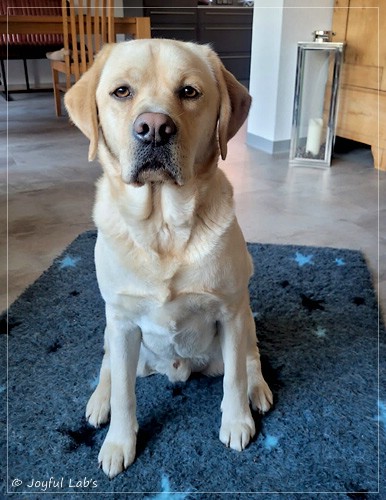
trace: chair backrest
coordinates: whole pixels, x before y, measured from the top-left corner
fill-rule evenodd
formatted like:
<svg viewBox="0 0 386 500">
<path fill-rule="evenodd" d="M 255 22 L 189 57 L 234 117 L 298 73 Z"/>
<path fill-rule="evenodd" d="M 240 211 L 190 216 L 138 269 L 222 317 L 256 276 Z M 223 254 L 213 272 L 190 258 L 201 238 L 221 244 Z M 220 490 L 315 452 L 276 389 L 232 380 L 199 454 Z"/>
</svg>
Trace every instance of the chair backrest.
<svg viewBox="0 0 386 500">
<path fill-rule="evenodd" d="M 105 43 L 111 43 L 115 41 L 114 22 L 114 0 L 71 0 L 62 0 L 63 29 L 64 37 L 65 61 L 68 68 L 67 75 L 71 73 L 75 75 L 75 81 L 77 81 L 93 62 L 95 56 Z"/>
</svg>

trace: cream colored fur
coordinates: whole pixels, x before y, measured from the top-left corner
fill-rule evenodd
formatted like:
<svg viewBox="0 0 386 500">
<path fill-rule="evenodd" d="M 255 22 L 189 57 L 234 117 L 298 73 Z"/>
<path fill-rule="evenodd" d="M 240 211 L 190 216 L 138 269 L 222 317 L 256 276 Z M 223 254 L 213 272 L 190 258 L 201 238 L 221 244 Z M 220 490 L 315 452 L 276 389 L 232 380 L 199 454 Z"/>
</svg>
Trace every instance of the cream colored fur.
<svg viewBox="0 0 386 500">
<path fill-rule="evenodd" d="M 95 255 L 98 282 L 106 305 L 105 353 L 103 358 L 99 383 L 87 406 L 86 415 L 90 423 L 97 427 L 107 422 L 111 413 L 109 430 L 99 454 L 99 462 L 107 475 L 112 478 L 130 465 L 135 458 L 137 429 L 135 386 L 136 375 L 143 376 L 158 372 L 166 375 L 172 381 L 186 381 L 193 370 L 212 375 L 224 374 L 220 441 L 236 450 L 243 450 L 256 432 L 249 405 L 265 413 L 272 403 L 272 394 L 262 376 L 253 317 L 249 305 L 248 282 L 254 269 L 234 212 L 232 187 L 217 165 L 219 153 L 225 158 L 227 143 L 245 121 L 250 105 L 250 95 L 224 67 L 215 53 L 207 46 L 167 40 L 140 40 L 105 46 L 92 67 L 66 95 L 65 102 L 72 120 L 90 140 L 89 158 L 93 159 L 97 154 L 105 172 L 98 183 L 94 215 L 98 233 Z M 141 113 L 161 113 L 170 117 L 176 125 L 176 134 L 166 148 L 175 175 L 172 179 L 150 168 L 145 181 L 133 183 L 133 173 L 140 167 L 141 143 L 133 132 L 133 124 Z M 198 90 L 199 96 L 193 99 L 181 98 L 180 90 L 188 86 Z M 114 92 L 121 87 L 130 88 L 131 94 L 127 99 L 117 98 Z"/>
</svg>

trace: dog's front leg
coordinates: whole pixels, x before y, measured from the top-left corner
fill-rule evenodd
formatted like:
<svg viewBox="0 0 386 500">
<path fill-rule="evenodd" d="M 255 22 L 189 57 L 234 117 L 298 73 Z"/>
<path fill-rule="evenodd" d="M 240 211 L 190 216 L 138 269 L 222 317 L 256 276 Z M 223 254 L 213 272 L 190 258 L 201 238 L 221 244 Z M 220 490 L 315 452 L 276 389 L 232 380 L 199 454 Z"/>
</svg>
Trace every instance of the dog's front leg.
<svg viewBox="0 0 386 500">
<path fill-rule="evenodd" d="M 241 451 L 247 446 L 250 440 L 255 434 L 255 426 L 249 406 L 248 394 L 247 365 L 246 358 L 247 354 L 248 332 L 244 331 L 245 325 L 245 311 L 239 310 L 233 317 L 229 318 L 221 324 L 220 333 L 220 339 L 224 365 L 224 371 L 223 388 L 224 392 L 221 406 L 222 414 L 222 420 L 219 437 L 224 444 L 236 450 Z"/>
<path fill-rule="evenodd" d="M 136 413 L 135 380 L 141 341 L 141 329 L 122 318 L 113 308 L 106 306 L 106 319 L 107 323 L 106 330 L 110 352 L 111 380 L 111 415 L 110 426 L 98 457 L 99 463 L 106 475 L 112 478 L 124 470 L 134 461 L 136 450 L 136 439 L 138 428 Z"/>
</svg>

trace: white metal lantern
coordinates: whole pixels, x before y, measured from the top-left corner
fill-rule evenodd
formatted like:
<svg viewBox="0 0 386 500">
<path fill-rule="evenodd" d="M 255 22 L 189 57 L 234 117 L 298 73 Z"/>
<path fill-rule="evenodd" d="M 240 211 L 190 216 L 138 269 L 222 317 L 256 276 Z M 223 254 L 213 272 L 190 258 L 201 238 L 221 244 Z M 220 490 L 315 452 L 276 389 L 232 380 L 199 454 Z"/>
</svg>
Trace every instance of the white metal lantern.
<svg viewBox="0 0 386 500">
<path fill-rule="evenodd" d="M 298 42 L 297 63 L 290 154 L 290 165 L 323 167 L 330 166 L 335 134 L 335 126 L 340 73 L 343 59 L 344 43 L 329 42 L 331 32 L 315 32 L 315 42 Z"/>
</svg>

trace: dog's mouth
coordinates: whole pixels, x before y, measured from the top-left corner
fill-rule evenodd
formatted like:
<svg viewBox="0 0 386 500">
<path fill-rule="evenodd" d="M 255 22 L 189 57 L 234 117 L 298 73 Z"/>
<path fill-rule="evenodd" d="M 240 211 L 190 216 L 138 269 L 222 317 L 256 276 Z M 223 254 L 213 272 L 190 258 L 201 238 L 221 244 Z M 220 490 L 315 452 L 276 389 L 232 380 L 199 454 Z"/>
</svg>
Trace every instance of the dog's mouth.
<svg viewBox="0 0 386 500">
<path fill-rule="evenodd" d="M 140 166 L 136 168 L 131 177 L 130 183 L 135 184 L 133 185 L 141 186 L 147 183 L 160 183 L 171 182 L 180 185 L 182 184 L 179 173 L 176 169 L 172 168 L 168 165 L 158 161 L 156 162 L 147 162 Z"/>
<path fill-rule="evenodd" d="M 176 161 L 174 160 L 174 156 L 169 148 L 156 149 L 150 148 L 140 148 L 137 152 L 136 157 L 133 163 L 134 167 L 131 172 L 129 183 L 137 186 L 141 186 L 147 183 L 165 183 L 167 182 L 182 185 L 182 178 L 180 169 Z"/>
</svg>

